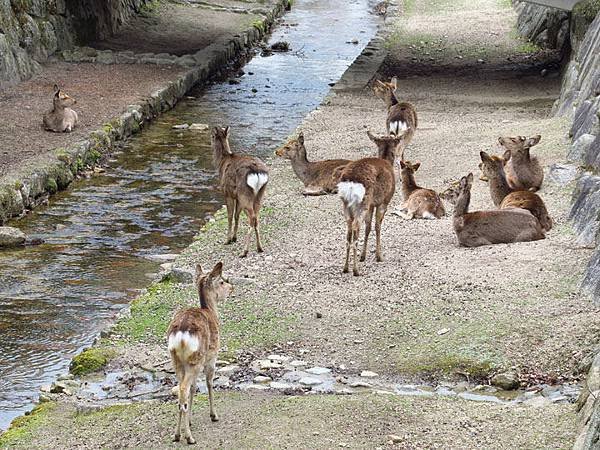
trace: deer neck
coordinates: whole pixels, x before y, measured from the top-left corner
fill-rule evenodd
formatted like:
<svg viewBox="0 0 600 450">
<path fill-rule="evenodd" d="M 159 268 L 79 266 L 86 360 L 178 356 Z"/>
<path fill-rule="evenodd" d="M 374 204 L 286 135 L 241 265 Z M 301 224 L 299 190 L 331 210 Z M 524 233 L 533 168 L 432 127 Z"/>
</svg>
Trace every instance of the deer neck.
<svg viewBox="0 0 600 450">
<path fill-rule="evenodd" d="M 199 297 L 200 301 L 201 308 L 209 311 L 218 317 L 217 304 L 215 296 L 211 293 L 203 282 L 198 288 Z"/>
<path fill-rule="evenodd" d="M 391 92 L 389 95 L 388 97 L 387 95 L 386 101 L 388 109 L 390 109 L 394 106 L 399 103 L 399 102 L 395 94 L 396 93 Z"/>
<path fill-rule="evenodd" d="M 463 190 L 460 194 L 455 205 L 453 215 L 455 217 L 460 217 L 468 213 L 471 195 L 470 190 Z"/>
<path fill-rule="evenodd" d="M 308 178 L 309 174 L 309 168 L 310 164 L 307 158 L 306 150 L 303 146 L 291 160 L 292 167 L 297 177 L 303 181 Z"/>
<path fill-rule="evenodd" d="M 232 153 L 227 142 L 218 141 L 213 143 L 213 160 L 214 164 L 218 169 L 220 173 L 222 170 L 223 164 L 226 160 L 232 156 Z"/>
<path fill-rule="evenodd" d="M 57 101 L 54 101 L 53 104 L 53 112 L 58 113 L 63 113 L 66 107 L 62 105 Z"/>
<path fill-rule="evenodd" d="M 525 151 L 521 152 L 515 152 L 515 154 L 511 154 L 511 159 L 512 159 L 514 163 L 526 163 L 530 161 L 530 151 L 531 150 L 527 149 Z"/>
<path fill-rule="evenodd" d="M 414 174 L 407 171 L 402 171 L 401 175 L 402 179 L 402 191 L 403 197 L 405 201 L 409 198 L 410 194 L 419 188 L 416 183 L 415 179 Z"/>
<path fill-rule="evenodd" d="M 507 181 L 505 173 L 503 168 L 500 168 L 496 174 L 488 180 L 489 184 L 491 197 L 495 206 L 499 206 L 505 197 L 512 192 L 512 190 L 509 185 Z"/>
</svg>

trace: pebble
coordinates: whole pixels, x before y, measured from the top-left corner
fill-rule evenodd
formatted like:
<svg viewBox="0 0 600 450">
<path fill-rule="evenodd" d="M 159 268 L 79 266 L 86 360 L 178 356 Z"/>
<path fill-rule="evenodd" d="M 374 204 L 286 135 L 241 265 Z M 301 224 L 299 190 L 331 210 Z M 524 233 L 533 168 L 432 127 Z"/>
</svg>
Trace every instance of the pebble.
<svg viewBox="0 0 600 450">
<path fill-rule="evenodd" d="M 331 369 L 326 368 L 322 367 L 312 367 L 314 368 L 307 369 L 306 372 L 315 375 L 322 375 L 327 374 L 331 372 Z"/>
<path fill-rule="evenodd" d="M 378 374 L 374 372 L 366 370 L 364 371 L 362 371 L 360 375 L 362 377 L 369 378 L 373 378 L 378 376 Z"/>
<path fill-rule="evenodd" d="M 190 130 L 195 130 L 202 131 L 210 129 L 208 124 L 196 123 L 192 123 L 189 127 Z"/>
<path fill-rule="evenodd" d="M 304 385 L 307 386 L 315 386 L 323 383 L 322 382 L 322 381 L 318 379 L 311 377 L 304 377 L 299 380 L 299 383 Z"/>
<path fill-rule="evenodd" d="M 272 380 L 272 378 L 268 376 L 264 376 L 260 375 L 253 378 L 253 382 L 259 384 L 266 384 L 271 382 Z"/>
<path fill-rule="evenodd" d="M 373 386 L 369 383 L 364 382 L 360 381 L 351 382 L 349 386 L 355 388 L 359 387 L 370 388 Z"/>
<path fill-rule="evenodd" d="M 190 126 L 187 124 L 178 124 L 180 125 L 175 125 L 171 128 L 178 130 L 184 130 L 189 128 Z"/>
<path fill-rule="evenodd" d="M 229 365 L 227 366 L 221 367 L 216 370 L 217 374 L 221 375 L 225 375 L 229 376 L 233 374 L 239 370 L 241 368 L 237 365 Z"/>
<path fill-rule="evenodd" d="M 274 382 L 276 381 L 272 382 L 268 385 L 273 389 L 276 389 L 281 390 L 290 389 L 294 386 L 291 384 L 290 384 L 282 382 Z"/>
<path fill-rule="evenodd" d="M 258 362 L 258 366 L 261 370 L 276 369 L 284 367 L 280 364 L 276 362 L 272 362 L 271 360 L 259 360 Z"/>
<path fill-rule="evenodd" d="M 394 444 L 401 443 L 403 440 L 403 438 L 397 435 L 391 434 L 389 436 L 388 434 L 388 439 Z"/>
<path fill-rule="evenodd" d="M 10 247 L 19 246 L 24 244 L 26 240 L 26 235 L 22 231 L 17 228 L 11 227 L 0 227 L 0 247 Z"/>
<path fill-rule="evenodd" d="M 437 331 L 438 336 L 439 335 L 442 335 L 447 334 L 450 330 L 448 328 L 444 328 Z"/>
<path fill-rule="evenodd" d="M 308 364 L 304 361 L 300 360 L 295 360 L 290 363 L 291 366 L 296 367 L 306 366 Z"/>
<path fill-rule="evenodd" d="M 273 354 L 272 354 L 268 356 L 268 359 L 275 362 L 286 362 L 290 360 L 291 359 L 290 357 Z"/>
</svg>

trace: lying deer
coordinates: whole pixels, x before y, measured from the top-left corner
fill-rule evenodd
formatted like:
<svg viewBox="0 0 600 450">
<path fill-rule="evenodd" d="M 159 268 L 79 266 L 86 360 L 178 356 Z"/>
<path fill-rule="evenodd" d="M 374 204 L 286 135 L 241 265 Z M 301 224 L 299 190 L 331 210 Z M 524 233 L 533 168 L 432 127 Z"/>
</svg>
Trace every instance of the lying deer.
<svg viewBox="0 0 600 450">
<path fill-rule="evenodd" d="M 438 219 L 444 217 L 445 211 L 441 198 L 435 191 L 421 187 L 416 184 L 414 173 L 420 168 L 420 161 L 413 164 L 409 161 L 400 161 L 402 185 L 402 192 L 404 201 L 402 206 L 406 213 L 401 211 L 397 214 L 406 219 L 420 218 L 429 219 Z"/>
<path fill-rule="evenodd" d="M 492 200 L 495 206 L 502 208 L 521 208 L 530 211 L 537 219 L 545 232 L 551 231 L 552 226 L 552 220 L 548 214 L 546 207 L 540 196 L 532 192 L 520 190 L 518 191 L 511 189 L 506 178 L 504 167 L 506 162 L 502 157 L 496 156 L 491 156 L 483 151 L 479 153 L 482 161 L 481 167 L 484 176 L 488 179 Z"/>
<path fill-rule="evenodd" d="M 365 220 L 365 237 L 360 260 L 365 261 L 368 239 L 371 229 L 373 213 L 376 213 L 375 227 L 376 233 L 376 261 L 382 261 L 381 248 L 381 225 L 388 206 L 395 191 L 395 177 L 393 167 L 396 149 L 403 136 L 393 136 L 377 137 L 368 132 L 368 137 L 378 146 L 378 158 L 364 158 L 350 163 L 342 170 L 338 187 L 338 193 L 342 200 L 347 224 L 346 255 L 343 272 L 347 273 L 349 269 L 350 250 L 353 249 L 353 273 L 355 277 L 359 275 L 357 260 L 357 249 L 360 230 L 360 221 Z"/>
<path fill-rule="evenodd" d="M 517 208 L 510 208 L 486 211 L 468 212 L 471 195 L 471 188 L 473 180 L 473 174 L 471 173 L 467 176 L 462 177 L 460 181 L 459 194 L 453 215 L 453 226 L 460 246 L 473 247 L 484 245 L 540 240 L 546 238 L 538 220 L 528 210 Z"/>
<path fill-rule="evenodd" d="M 181 427 L 183 422 L 185 437 L 188 444 L 194 444 L 195 440 L 190 432 L 192 403 L 196 388 L 196 381 L 201 372 L 205 373 L 208 393 L 210 417 L 213 422 L 218 421 L 218 417 L 214 410 L 213 399 L 213 384 L 217 355 L 219 348 L 219 330 L 220 326 L 217 308 L 217 303 L 225 299 L 232 291 L 232 286 L 223 278 L 222 269 L 222 263 L 218 263 L 209 274 L 203 274 L 200 264 L 196 266 L 196 278 L 195 282 L 200 302 L 200 307 L 185 308 L 177 312 L 171 322 L 167 332 L 168 340 L 168 348 L 178 381 L 178 397 L 179 411 L 177 427 L 174 436 L 174 441 L 179 441 L 181 436 Z"/>
<path fill-rule="evenodd" d="M 375 81 L 374 90 L 375 95 L 384 101 L 388 109 L 386 121 L 386 128 L 389 134 L 398 136 L 403 134 L 405 139 L 404 145 L 408 145 L 411 141 L 417 128 L 418 124 L 417 114 L 414 105 L 408 102 L 400 102 L 396 96 L 395 92 L 397 88 L 397 78 L 393 77 L 389 83 L 377 80 Z"/>
<path fill-rule="evenodd" d="M 72 132 L 78 122 L 78 114 L 69 107 L 77 103 L 72 97 L 71 97 L 61 91 L 58 85 L 54 85 L 53 109 L 43 115 L 43 123 L 45 130 L 56 132 Z"/>
<path fill-rule="evenodd" d="M 259 229 L 259 214 L 269 177 L 269 169 L 259 158 L 236 154 L 231 151 L 228 140 L 229 128 L 214 127 L 212 131 L 212 146 L 214 163 L 218 171 L 220 182 L 220 189 L 225 197 L 228 219 L 228 232 L 226 244 L 230 244 L 236 241 L 240 214 L 243 209 L 248 217 L 250 228 L 246 237 L 244 250 L 241 256 L 244 257 L 248 255 L 252 231 L 254 230 L 258 253 L 263 252 Z"/>
<path fill-rule="evenodd" d="M 458 198 L 460 186 L 460 180 L 454 180 L 449 183 L 449 186 L 443 191 L 439 193 L 440 198 L 445 201 L 446 201 L 452 205 L 456 204 Z"/>
<path fill-rule="evenodd" d="M 296 175 L 304 184 L 305 188 L 303 192 L 304 195 L 322 195 L 336 192 L 339 178 L 334 177 L 337 168 L 342 168 L 350 162 L 350 160 L 340 159 L 317 161 L 312 162 L 308 161 L 306 149 L 304 143 L 304 137 L 301 132 L 297 139 L 293 139 L 275 152 L 277 156 L 291 160 L 292 167 Z"/>
<path fill-rule="evenodd" d="M 505 149 L 504 158 L 506 162 L 505 170 L 508 183 L 511 188 L 515 190 L 530 190 L 534 192 L 540 189 L 544 176 L 543 168 L 537 158 L 530 155 L 530 149 L 539 143 L 542 135 L 537 135 L 530 138 L 524 136 L 510 137 L 499 137 L 499 144 Z"/>
</svg>

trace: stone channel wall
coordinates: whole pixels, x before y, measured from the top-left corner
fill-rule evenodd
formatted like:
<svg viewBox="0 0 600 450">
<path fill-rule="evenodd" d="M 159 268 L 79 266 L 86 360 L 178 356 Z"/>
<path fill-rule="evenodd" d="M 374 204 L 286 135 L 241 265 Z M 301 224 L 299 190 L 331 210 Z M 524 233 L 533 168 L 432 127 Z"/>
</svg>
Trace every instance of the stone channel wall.
<svg viewBox="0 0 600 450">
<path fill-rule="evenodd" d="M 149 0 L 0 0 L 0 88 L 5 85 L 29 78 L 39 70 L 39 64 L 58 51 L 71 48 L 76 43 L 83 43 L 108 36 L 118 30 L 132 14 L 139 12 Z"/>
<path fill-rule="evenodd" d="M 513 3 L 518 14 L 517 31 L 520 35 L 539 46 L 544 48 L 561 49 L 568 43 L 570 23 L 570 16 L 568 12 L 563 11 L 530 3 L 515 0 Z"/>
<path fill-rule="evenodd" d="M 214 43 L 193 55 L 194 65 L 184 74 L 164 88 L 152 93 L 149 99 L 139 105 L 131 105 L 126 112 L 107 123 L 100 129 L 90 134 L 89 138 L 79 144 L 66 148 L 60 148 L 13 173 L 0 178 L 0 225 L 13 217 L 20 216 L 23 212 L 36 206 L 40 200 L 68 186 L 79 172 L 94 165 L 103 155 L 111 151 L 117 142 L 139 131 L 143 126 L 161 113 L 170 109 L 195 85 L 205 83 L 219 73 L 230 63 L 246 55 L 273 25 L 277 17 L 283 14 L 289 4 L 289 0 L 280 0 L 264 18 L 262 23 L 255 26 L 227 41 Z"/>
</svg>

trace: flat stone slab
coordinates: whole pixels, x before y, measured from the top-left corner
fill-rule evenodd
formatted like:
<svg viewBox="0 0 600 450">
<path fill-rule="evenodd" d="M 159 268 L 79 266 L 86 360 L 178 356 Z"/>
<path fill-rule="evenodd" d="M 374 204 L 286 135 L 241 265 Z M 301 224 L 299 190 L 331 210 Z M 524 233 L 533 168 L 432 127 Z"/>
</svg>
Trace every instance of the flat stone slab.
<svg viewBox="0 0 600 450">
<path fill-rule="evenodd" d="M 0 227 L 0 247 L 12 247 L 19 246 L 24 244 L 26 240 L 26 235 L 20 230 L 16 228 L 12 227 Z"/>
</svg>

